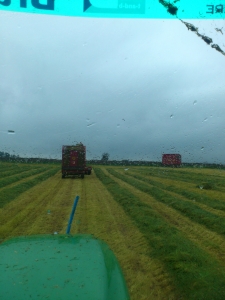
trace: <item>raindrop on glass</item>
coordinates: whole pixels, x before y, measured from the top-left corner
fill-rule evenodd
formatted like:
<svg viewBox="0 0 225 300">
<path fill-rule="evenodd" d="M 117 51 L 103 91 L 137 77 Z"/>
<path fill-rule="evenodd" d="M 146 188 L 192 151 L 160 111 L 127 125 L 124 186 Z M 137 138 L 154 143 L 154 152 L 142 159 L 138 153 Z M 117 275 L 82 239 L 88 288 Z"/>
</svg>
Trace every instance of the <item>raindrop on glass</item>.
<svg viewBox="0 0 225 300">
<path fill-rule="evenodd" d="M 202 152 L 204 149 L 204 147 L 201 147 Z"/>
<path fill-rule="evenodd" d="M 196 105 L 197 104 L 197 100 L 196 99 L 193 103 L 193 105 Z"/>
<path fill-rule="evenodd" d="M 174 116 L 172 113 L 170 116 L 171 120 Z"/>
<path fill-rule="evenodd" d="M 15 134 L 15 131 L 13 130 L 8 130 L 8 134 Z"/>
<path fill-rule="evenodd" d="M 90 127 L 95 125 L 97 123 L 90 123 L 92 124 L 88 124 L 87 127 Z"/>
</svg>

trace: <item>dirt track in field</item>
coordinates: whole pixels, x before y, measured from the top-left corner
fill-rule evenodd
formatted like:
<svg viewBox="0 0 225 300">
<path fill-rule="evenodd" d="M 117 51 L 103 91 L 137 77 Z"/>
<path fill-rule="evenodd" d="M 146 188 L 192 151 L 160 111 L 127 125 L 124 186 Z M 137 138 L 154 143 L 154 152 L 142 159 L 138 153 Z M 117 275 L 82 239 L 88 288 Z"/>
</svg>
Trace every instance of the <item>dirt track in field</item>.
<svg viewBox="0 0 225 300">
<path fill-rule="evenodd" d="M 12 236 L 36 234 L 46 233 L 50 234 L 55 232 L 59 232 L 63 230 L 65 226 L 65 218 L 70 211 L 70 207 L 72 204 L 71 196 L 73 199 L 73 194 L 74 190 L 72 181 L 68 180 L 62 186 L 62 181 L 58 172 L 56 175 L 40 184 L 39 184 L 25 192 L 15 200 L 11 202 L 2 209 L 0 211 L 1 226 L 0 235 L 4 239 Z"/>
<path fill-rule="evenodd" d="M 126 215 L 122 209 L 113 199 L 107 190 L 97 178 L 93 172 L 91 176 L 86 176 L 84 180 L 76 178 L 61 179 L 60 172 L 49 179 L 25 192 L 16 199 L 5 206 L 0 211 L 0 238 L 2 241 L 11 237 L 16 236 L 36 234 L 44 234 L 65 233 L 68 221 L 75 196 L 79 194 L 80 198 L 71 230 L 71 234 L 82 233 L 87 233 L 92 234 L 108 243 L 120 262 L 129 290 L 131 298 L 135 300 L 158 299 L 176 299 L 171 283 L 160 262 L 152 259 L 146 254 L 149 250 L 145 239 L 132 222 Z"/>
<path fill-rule="evenodd" d="M 80 201 L 76 213 L 76 221 L 72 229 L 72 233 L 80 232 L 83 233 L 90 233 L 107 242 L 116 255 L 124 272 L 131 296 L 131 299 L 176 299 L 173 293 L 173 289 L 171 283 L 160 262 L 149 258 L 147 254 L 149 250 L 145 239 L 132 222 L 126 215 L 123 210 L 113 199 L 109 193 L 96 177 L 94 173 L 83 181 L 83 188 Z"/>
</svg>

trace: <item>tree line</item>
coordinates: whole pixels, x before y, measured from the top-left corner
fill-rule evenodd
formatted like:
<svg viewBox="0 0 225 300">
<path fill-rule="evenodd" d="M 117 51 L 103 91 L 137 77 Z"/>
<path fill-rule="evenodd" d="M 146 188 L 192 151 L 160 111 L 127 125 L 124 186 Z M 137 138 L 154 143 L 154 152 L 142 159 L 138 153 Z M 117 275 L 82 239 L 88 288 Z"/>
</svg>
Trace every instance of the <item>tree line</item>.
<svg viewBox="0 0 225 300">
<path fill-rule="evenodd" d="M 0 161 L 11 162 L 31 163 L 61 163 L 61 160 L 57 159 L 47 158 L 45 158 L 21 157 L 19 155 L 11 154 L 7 152 L 0 151 Z"/>
<path fill-rule="evenodd" d="M 134 166 L 146 166 L 161 167 L 165 166 L 161 162 L 157 161 L 135 160 L 130 160 L 126 159 L 120 160 L 110 160 L 109 157 L 109 153 L 103 153 L 101 157 L 101 159 L 94 159 L 88 160 L 86 161 L 86 165 L 98 165 L 121 166 L 127 166 L 125 167 Z M 6 152 L 0 151 L 0 161 L 10 162 L 33 163 L 54 163 L 61 164 L 62 159 L 44 158 L 32 158 L 34 157 L 26 158 L 18 156 L 20 155 L 10 154 Z M 214 168 L 225 169 L 225 165 L 221 164 L 211 163 L 182 163 L 181 167 L 185 167 L 208 168 Z"/>
</svg>

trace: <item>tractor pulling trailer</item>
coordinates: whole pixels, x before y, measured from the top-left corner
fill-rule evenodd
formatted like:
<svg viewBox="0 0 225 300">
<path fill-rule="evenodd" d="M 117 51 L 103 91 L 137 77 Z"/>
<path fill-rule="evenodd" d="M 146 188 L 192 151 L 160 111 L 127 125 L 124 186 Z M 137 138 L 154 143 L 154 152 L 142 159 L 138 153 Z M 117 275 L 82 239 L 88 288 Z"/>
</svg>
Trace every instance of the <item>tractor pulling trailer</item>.
<svg viewBox="0 0 225 300">
<path fill-rule="evenodd" d="M 181 155 L 179 154 L 163 154 L 162 157 L 162 165 L 165 166 L 180 167 L 181 165 Z"/>
<path fill-rule="evenodd" d="M 81 143 L 73 146 L 62 146 L 62 178 L 65 178 L 66 176 L 73 175 L 77 175 L 84 179 L 84 174 L 90 175 L 91 173 L 92 167 L 88 166 L 86 166 L 86 147 Z"/>
</svg>

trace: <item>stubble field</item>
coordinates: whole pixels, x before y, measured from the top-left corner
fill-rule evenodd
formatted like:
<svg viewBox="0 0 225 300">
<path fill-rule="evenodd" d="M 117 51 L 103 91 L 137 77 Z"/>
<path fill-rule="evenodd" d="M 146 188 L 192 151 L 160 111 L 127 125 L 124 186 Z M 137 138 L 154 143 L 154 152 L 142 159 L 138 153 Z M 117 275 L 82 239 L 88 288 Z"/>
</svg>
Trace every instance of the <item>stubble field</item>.
<svg viewBox="0 0 225 300">
<path fill-rule="evenodd" d="M 225 170 L 184 168 L 177 169 L 154 167 L 121 167 L 95 166 L 91 175 L 84 178 L 71 178 L 61 179 L 60 166 L 53 165 L 16 164 L 0 163 L 0 242 L 15 236 L 38 234 L 65 234 L 69 217 L 75 196 L 80 196 L 74 220 L 71 229 L 71 234 L 82 233 L 89 233 L 105 241 L 115 253 L 122 268 L 128 287 L 131 299 L 145 300 L 152 299 L 208 299 L 212 300 L 225 299 Z"/>
</svg>

